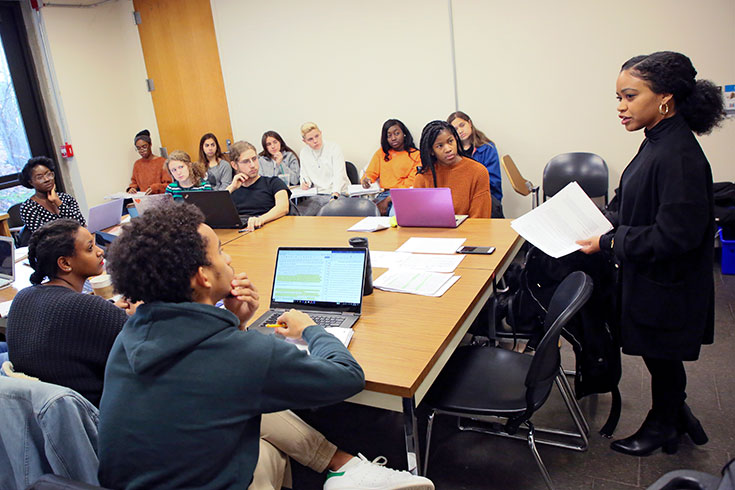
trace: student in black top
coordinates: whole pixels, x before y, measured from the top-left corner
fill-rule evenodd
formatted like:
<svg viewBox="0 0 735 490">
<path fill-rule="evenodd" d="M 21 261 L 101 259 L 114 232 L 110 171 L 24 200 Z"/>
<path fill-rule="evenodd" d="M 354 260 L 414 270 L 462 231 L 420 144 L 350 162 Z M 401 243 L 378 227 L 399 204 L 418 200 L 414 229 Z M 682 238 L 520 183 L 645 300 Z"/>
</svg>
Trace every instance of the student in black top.
<svg viewBox="0 0 735 490">
<path fill-rule="evenodd" d="M 606 211 L 615 229 L 606 235 L 593 237 L 579 242 L 584 253 L 604 251 L 613 255 L 620 267 L 621 340 L 624 354 L 641 355 L 651 375 L 652 408 L 639 430 L 630 437 L 612 442 L 611 449 L 636 456 L 648 455 L 660 447 L 669 454 L 676 451 L 680 435 L 687 432 L 695 444 L 704 444 L 709 439 L 685 402 L 686 375 L 683 362 L 698 359 L 701 344 L 713 343 L 714 323 L 713 245 L 714 228 L 712 174 L 708 161 L 692 132 L 708 134 L 724 117 L 722 97 L 716 86 L 707 80 L 695 80 L 696 71 L 686 56 L 671 51 L 633 57 L 623 65 L 617 81 L 618 114 L 627 131 L 645 130 L 645 138 L 637 154 L 622 174 L 619 188 Z"/>
<path fill-rule="evenodd" d="M 227 188 L 240 215 L 249 216 L 248 220 L 247 229 L 252 231 L 287 214 L 290 206 L 290 191 L 279 177 L 267 177 L 259 175 L 259 163 L 257 151 L 253 145 L 244 141 L 238 141 L 232 145 L 230 150 L 231 164 L 236 173 L 231 183 Z"/>
<path fill-rule="evenodd" d="M 131 313 L 135 309 L 124 300 L 114 304 L 100 297 L 82 293 L 83 284 L 88 277 L 103 273 L 103 251 L 95 245 L 94 237 L 76 221 L 60 218 L 39 228 L 30 238 L 28 258 L 34 273 L 29 277 L 34 286 L 23 289 L 14 298 L 8 315 L 7 334 L 10 360 L 16 369 L 45 381 L 74 389 L 97 407 L 100 401 L 107 357 L 114 341 L 127 319 L 126 310 Z M 41 283 L 47 276 L 49 281 Z"/>
<path fill-rule="evenodd" d="M 30 158 L 19 175 L 19 181 L 25 187 L 35 189 L 36 193 L 20 205 L 20 211 L 21 217 L 29 232 L 33 232 L 47 222 L 62 218 L 74 219 L 83 226 L 87 226 L 85 220 L 74 197 L 64 193 L 60 193 L 56 191 L 54 162 L 50 158 L 43 156 Z"/>
</svg>

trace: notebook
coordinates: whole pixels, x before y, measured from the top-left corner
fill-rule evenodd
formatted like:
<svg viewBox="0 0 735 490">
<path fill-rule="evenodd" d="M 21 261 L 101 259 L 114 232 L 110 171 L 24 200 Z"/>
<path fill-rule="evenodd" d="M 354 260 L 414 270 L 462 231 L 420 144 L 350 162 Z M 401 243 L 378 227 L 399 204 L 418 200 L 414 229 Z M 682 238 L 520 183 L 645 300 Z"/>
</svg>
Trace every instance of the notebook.
<svg viewBox="0 0 735 490">
<path fill-rule="evenodd" d="M 220 191 L 200 191 L 182 192 L 183 201 L 196 205 L 201 210 L 205 217 L 205 223 L 213 228 L 241 228 L 247 225 L 247 216 L 240 216 L 231 198 L 230 193 L 226 190 Z"/>
<path fill-rule="evenodd" d="M 0 236 L 0 288 L 6 287 L 13 283 L 15 270 L 15 249 L 13 237 Z"/>
<path fill-rule="evenodd" d="M 278 317 L 286 311 L 292 308 L 298 309 L 306 313 L 318 324 L 324 327 L 335 327 L 348 328 L 353 326 L 361 314 L 365 268 L 367 252 L 365 248 L 324 248 L 280 247 L 277 252 L 270 306 L 270 310 L 253 322 L 249 328 L 268 334 L 275 332 L 272 328 L 265 327 L 266 324 L 275 324 Z"/>
<path fill-rule="evenodd" d="M 456 228 L 469 216 L 465 215 L 455 215 L 451 192 L 450 188 L 410 188 L 408 189 L 391 189 L 390 194 L 395 212 L 397 225 L 408 227 L 437 227 Z"/>
<path fill-rule="evenodd" d="M 148 210 L 154 208 L 173 202 L 173 196 L 170 194 L 165 193 L 161 194 L 144 195 L 137 197 L 133 197 L 133 202 L 138 216 L 143 214 Z"/>
<path fill-rule="evenodd" d="M 119 224 L 121 219 L 124 199 L 118 199 L 95 206 L 89 209 L 89 217 L 87 225 L 87 228 L 90 233 L 95 233 L 105 229 Z"/>
</svg>

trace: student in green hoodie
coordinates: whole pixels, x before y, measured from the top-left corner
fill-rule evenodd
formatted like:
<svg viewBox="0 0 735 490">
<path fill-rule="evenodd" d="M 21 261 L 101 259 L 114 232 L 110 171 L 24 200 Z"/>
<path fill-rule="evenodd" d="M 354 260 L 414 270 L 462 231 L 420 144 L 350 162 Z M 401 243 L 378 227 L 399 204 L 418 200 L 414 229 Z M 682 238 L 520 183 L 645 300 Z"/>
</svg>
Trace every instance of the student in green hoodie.
<svg viewBox="0 0 735 490">
<path fill-rule="evenodd" d="M 203 222 L 203 216 L 193 205 L 175 204 L 152 210 L 128 224 L 109 249 L 108 266 L 116 290 L 133 301 L 143 301 L 117 338 L 109 355 L 100 407 L 99 478 L 103 486 L 119 489 L 154 488 L 251 489 L 290 487 L 287 454 L 318 471 L 330 470 L 325 488 L 331 490 L 346 488 L 433 489 L 430 480 L 386 468 L 342 452 L 287 409 L 311 408 L 336 403 L 364 389 L 364 372 L 343 344 L 301 312 L 293 309 L 280 317 L 278 332 L 287 337 L 306 339 L 310 355 L 275 337 L 243 329 L 258 307 L 258 292 L 244 273 L 235 274 L 213 230 Z M 214 306 L 223 299 L 225 309 Z"/>
</svg>

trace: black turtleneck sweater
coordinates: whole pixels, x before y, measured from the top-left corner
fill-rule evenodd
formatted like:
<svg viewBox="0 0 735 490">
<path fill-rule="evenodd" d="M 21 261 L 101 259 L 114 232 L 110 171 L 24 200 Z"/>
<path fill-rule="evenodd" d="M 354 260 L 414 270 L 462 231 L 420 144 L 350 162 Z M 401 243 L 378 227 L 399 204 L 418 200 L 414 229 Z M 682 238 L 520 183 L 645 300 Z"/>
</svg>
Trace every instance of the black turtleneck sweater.
<svg viewBox="0 0 735 490">
<path fill-rule="evenodd" d="M 712 343 L 714 327 L 714 296 L 713 267 L 714 219 L 711 169 L 705 155 L 683 117 L 676 115 L 661 121 L 650 130 L 645 131 L 645 138 L 637 154 L 624 171 L 615 196 L 608 209 L 608 216 L 616 229 L 600 240 L 601 249 L 611 248 L 621 268 L 621 335 L 624 353 L 665 359 L 694 360 L 698 357 L 701 343 Z"/>
<path fill-rule="evenodd" d="M 127 319 L 126 313 L 112 303 L 100 297 L 77 292 L 62 286 L 49 286 L 39 285 L 23 289 L 15 296 L 8 315 L 7 334 L 9 357 L 15 370 L 38 378 L 43 381 L 68 387 L 78 392 L 96 406 L 99 405 L 103 386 L 105 365 L 112 345 Z"/>
</svg>

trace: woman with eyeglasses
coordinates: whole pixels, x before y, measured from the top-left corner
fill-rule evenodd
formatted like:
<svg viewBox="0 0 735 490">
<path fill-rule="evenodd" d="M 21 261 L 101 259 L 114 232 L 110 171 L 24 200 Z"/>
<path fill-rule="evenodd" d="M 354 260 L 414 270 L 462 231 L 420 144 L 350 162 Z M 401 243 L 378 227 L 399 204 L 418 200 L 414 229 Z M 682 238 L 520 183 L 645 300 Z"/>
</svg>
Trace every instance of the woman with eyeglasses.
<svg viewBox="0 0 735 490">
<path fill-rule="evenodd" d="M 82 226 L 86 226 L 85 218 L 80 211 L 77 201 L 70 195 L 56 191 L 54 162 L 50 158 L 43 156 L 38 156 L 30 159 L 22 169 L 19 178 L 20 183 L 25 187 L 35 189 L 35 193 L 20 206 L 21 217 L 29 234 L 33 232 L 44 224 L 62 218 L 68 218 L 79 222 Z"/>
<path fill-rule="evenodd" d="M 172 178 L 164 168 L 166 159 L 162 157 L 153 155 L 152 150 L 152 142 L 149 130 L 142 130 L 135 136 L 134 141 L 136 149 L 141 157 L 134 164 L 131 182 L 128 187 L 127 192 L 133 194 L 140 191 L 150 194 L 160 194 L 164 192 L 168 184 L 172 183 Z"/>
</svg>

